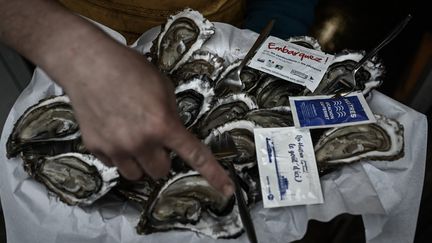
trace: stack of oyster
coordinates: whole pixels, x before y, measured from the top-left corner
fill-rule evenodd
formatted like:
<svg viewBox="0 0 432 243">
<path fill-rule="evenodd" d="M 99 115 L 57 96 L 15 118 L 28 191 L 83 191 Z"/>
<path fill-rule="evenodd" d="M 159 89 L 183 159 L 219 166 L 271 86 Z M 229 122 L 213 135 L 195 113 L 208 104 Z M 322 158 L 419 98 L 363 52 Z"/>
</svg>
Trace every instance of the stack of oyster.
<svg viewBox="0 0 432 243">
<path fill-rule="evenodd" d="M 109 192 L 139 204 L 143 212 L 136 231 L 146 234 L 174 229 L 192 230 L 215 238 L 232 238 L 240 235 L 243 231 L 235 198 L 226 199 L 217 192 L 196 172 L 192 170 L 177 156 L 172 155 L 173 167 L 168 177 L 157 181 L 147 178 L 139 182 L 133 182 L 122 179 L 115 168 L 106 167 L 83 146 L 78 125 L 75 119 L 68 97 L 64 95 L 45 99 L 27 109 L 17 122 L 7 142 L 7 154 L 9 158 L 20 156 L 24 162 L 24 168 L 30 176 L 43 184 L 64 202 L 70 205 L 89 205 Z M 344 51 L 337 54 L 316 91 L 312 93 L 304 87 L 249 68 L 244 68 L 241 74 L 242 86 L 240 90 L 233 91 L 226 79 L 231 71 L 235 71 L 241 60 L 227 63 L 226 59 L 203 47 L 218 29 L 198 12 L 187 9 L 167 20 L 146 56 L 171 79 L 174 84 L 179 114 L 185 126 L 206 144 L 211 144 L 217 135 L 228 133 L 232 136 L 238 151 L 238 159 L 232 161 L 250 208 L 261 199 L 258 172 L 256 162 L 253 129 L 260 127 L 279 127 L 294 126 L 288 97 L 303 95 L 332 94 L 351 88 L 337 83 L 340 76 L 352 71 L 353 66 L 364 56 L 363 52 Z M 403 156 L 404 142 L 403 128 L 397 121 L 377 114 L 377 122 L 372 124 L 313 130 L 317 165 L 322 175 L 344 164 L 364 160 L 394 160 Z M 366 63 L 356 74 L 357 89 L 366 95 L 380 85 L 384 69 L 376 57 Z M 311 37 L 297 37 L 287 40 L 296 44 L 319 50 L 319 43 Z"/>
</svg>

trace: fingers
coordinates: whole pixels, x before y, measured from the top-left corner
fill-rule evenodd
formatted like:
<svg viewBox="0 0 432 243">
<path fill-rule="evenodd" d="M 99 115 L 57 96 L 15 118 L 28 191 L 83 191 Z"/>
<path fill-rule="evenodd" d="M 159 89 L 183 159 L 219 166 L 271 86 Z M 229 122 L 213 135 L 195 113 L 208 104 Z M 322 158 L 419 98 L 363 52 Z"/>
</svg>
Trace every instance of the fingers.
<svg viewBox="0 0 432 243">
<path fill-rule="evenodd" d="M 169 147 L 175 151 L 193 168 L 201 174 L 209 183 L 211 185 L 226 196 L 231 196 L 234 191 L 233 183 L 226 172 L 216 160 L 210 150 L 200 141 L 190 133 L 182 126 L 178 126 L 171 135 L 167 138 L 166 142 Z"/>
<path fill-rule="evenodd" d="M 136 158 L 143 170 L 144 170 L 154 179 L 160 178 L 165 176 L 168 174 L 171 167 L 171 161 L 166 150 L 162 147 L 156 147 L 154 148 L 145 150 L 145 152 L 140 155 Z"/>
<path fill-rule="evenodd" d="M 122 157 L 118 155 L 112 156 L 110 157 L 99 151 L 97 152 L 93 152 L 102 162 L 108 166 L 116 166 L 122 176 L 129 180 L 138 180 L 142 178 L 147 174 L 151 176 L 153 179 L 157 179 L 167 175 L 169 172 L 171 166 L 171 162 L 168 154 L 166 150 L 160 147 L 149 149 L 141 150 L 140 154 L 134 158 L 130 157 Z M 129 153 L 126 154 L 129 156 Z"/>
</svg>

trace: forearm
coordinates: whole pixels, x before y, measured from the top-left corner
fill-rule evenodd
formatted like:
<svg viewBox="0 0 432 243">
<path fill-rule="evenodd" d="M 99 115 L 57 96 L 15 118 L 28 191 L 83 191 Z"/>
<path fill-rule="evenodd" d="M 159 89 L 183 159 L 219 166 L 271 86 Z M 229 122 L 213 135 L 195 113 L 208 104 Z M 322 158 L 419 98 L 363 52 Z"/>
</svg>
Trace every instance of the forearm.
<svg viewBox="0 0 432 243">
<path fill-rule="evenodd" d="M 37 65 L 42 67 L 45 70 L 62 86 L 66 86 L 70 79 L 75 74 L 86 70 L 76 70 L 84 67 L 83 63 L 94 63 L 93 58 L 97 57 L 103 52 L 104 48 L 112 47 L 117 44 L 96 27 L 85 20 L 69 12 L 56 2 L 48 0 L 0 0 L 0 40 L 13 48 Z"/>
</svg>

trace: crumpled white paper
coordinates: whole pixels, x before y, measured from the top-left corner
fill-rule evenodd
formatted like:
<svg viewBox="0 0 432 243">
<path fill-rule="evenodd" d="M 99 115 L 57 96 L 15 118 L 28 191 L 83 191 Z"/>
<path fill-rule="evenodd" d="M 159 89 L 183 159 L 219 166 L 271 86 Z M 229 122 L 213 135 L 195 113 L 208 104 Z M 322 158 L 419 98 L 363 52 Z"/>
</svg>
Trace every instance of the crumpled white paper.
<svg viewBox="0 0 432 243">
<path fill-rule="evenodd" d="M 347 213 L 362 215 L 365 225 L 367 242 L 413 242 L 423 183 L 426 151 L 427 122 L 425 116 L 375 91 L 369 101 L 372 111 L 398 120 L 405 127 L 405 156 L 399 160 L 390 162 L 382 161 L 354 163 L 321 178 L 321 182 L 324 198 L 324 204 L 268 209 L 263 209 L 261 202 L 251 210 L 259 242 L 288 242 L 302 238 L 306 231 L 308 219 L 327 221 L 340 214 Z M 26 108 L 48 96 L 61 94 L 62 90 L 40 69 L 36 69 L 30 84 L 22 93 L 11 110 L 2 132 L 0 144 L 0 177 L 1 183 L 0 196 L 5 218 L 8 242 L 41 242 L 45 243 L 100 242 L 227 242 L 248 242 L 245 233 L 237 239 L 229 240 L 222 239 L 216 240 L 188 231 L 172 231 L 147 235 L 138 235 L 135 230 L 139 217 L 139 211 L 130 205 L 112 198 L 97 203 L 93 206 L 85 208 L 69 206 L 48 195 L 46 188 L 29 177 L 23 169 L 21 158 L 6 159 L 5 144 L 14 124 Z M 258 35 L 250 30 L 240 30 L 229 25 L 216 23 L 217 29 L 216 35 L 204 46 L 230 61 L 243 57 Z M 132 47 L 143 53 L 147 51 L 158 32 L 157 27 L 144 34 Z M 125 43 L 124 39 L 118 33 L 101 26 L 110 34 L 120 42 Z"/>
</svg>

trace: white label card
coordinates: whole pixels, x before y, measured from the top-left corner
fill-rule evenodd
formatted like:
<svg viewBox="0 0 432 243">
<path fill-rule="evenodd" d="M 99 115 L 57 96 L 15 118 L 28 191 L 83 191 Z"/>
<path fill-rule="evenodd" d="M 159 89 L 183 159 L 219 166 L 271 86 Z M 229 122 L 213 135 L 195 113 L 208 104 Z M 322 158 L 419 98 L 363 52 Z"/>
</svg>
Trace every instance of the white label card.
<svg viewBox="0 0 432 243">
<path fill-rule="evenodd" d="M 334 56 L 323 52 L 303 47 L 283 40 L 272 36 L 269 36 L 251 60 L 248 66 L 275 76 L 288 81 L 299 84 L 304 86 L 313 92 L 318 86 L 329 66 L 333 62 Z"/>
<path fill-rule="evenodd" d="M 254 133 L 257 158 L 263 202 L 265 208 L 323 203 L 323 199 L 313 146 L 309 130 L 305 129 L 298 129 L 294 127 L 286 127 L 282 128 L 260 128 L 254 129 Z"/>
</svg>

